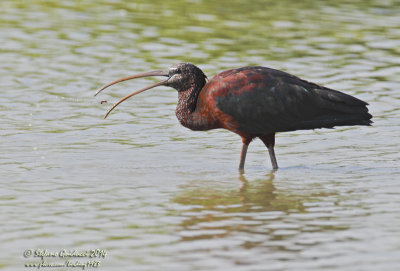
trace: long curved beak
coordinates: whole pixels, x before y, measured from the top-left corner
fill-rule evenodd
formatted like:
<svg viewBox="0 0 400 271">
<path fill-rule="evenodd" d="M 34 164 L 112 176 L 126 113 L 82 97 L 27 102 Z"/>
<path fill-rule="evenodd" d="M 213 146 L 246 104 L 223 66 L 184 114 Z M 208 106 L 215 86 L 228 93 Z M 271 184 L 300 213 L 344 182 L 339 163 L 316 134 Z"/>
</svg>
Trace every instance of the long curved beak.
<svg viewBox="0 0 400 271">
<path fill-rule="evenodd" d="M 108 87 L 118 83 L 121 82 L 133 79 L 152 76 L 168 76 L 169 72 L 161 70 L 156 70 L 158 71 L 153 71 L 139 74 L 125 77 L 116 80 L 100 88 L 95 94 L 95 96 Z M 149 89 L 153 88 L 157 86 L 164 85 L 168 82 L 168 79 L 166 79 L 149 86 L 141 89 L 130 94 L 126 96 L 112 106 L 107 112 L 104 117 L 105 119 L 111 112 L 111 111 L 121 103 L 129 98 Z"/>
</svg>

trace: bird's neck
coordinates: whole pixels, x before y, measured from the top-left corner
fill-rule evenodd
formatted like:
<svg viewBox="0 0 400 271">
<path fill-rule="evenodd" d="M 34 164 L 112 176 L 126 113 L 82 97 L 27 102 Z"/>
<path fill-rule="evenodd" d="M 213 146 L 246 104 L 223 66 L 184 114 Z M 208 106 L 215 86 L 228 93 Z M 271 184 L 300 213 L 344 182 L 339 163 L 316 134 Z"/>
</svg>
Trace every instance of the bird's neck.
<svg viewBox="0 0 400 271">
<path fill-rule="evenodd" d="M 205 115 L 201 112 L 200 108 L 197 108 L 197 102 L 199 94 L 201 88 L 195 86 L 187 90 L 178 92 L 178 104 L 176 110 L 176 115 L 179 121 L 183 126 L 188 128 L 192 130 L 207 130 L 211 129 L 210 124 Z"/>
</svg>

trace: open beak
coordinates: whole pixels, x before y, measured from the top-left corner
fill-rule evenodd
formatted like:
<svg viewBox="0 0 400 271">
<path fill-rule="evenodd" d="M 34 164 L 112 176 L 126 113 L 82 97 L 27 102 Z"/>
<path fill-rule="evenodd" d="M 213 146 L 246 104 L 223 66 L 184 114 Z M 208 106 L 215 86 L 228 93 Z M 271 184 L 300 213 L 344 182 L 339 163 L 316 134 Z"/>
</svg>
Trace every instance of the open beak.
<svg viewBox="0 0 400 271">
<path fill-rule="evenodd" d="M 158 71 L 153 71 L 139 74 L 118 79 L 102 87 L 96 92 L 94 96 L 95 96 L 105 89 L 112 85 L 125 81 L 138 78 L 153 76 L 168 76 L 169 73 L 167 69 L 167 71 L 157 70 Z M 143 88 L 128 95 L 123 98 L 113 105 L 107 112 L 104 117 L 105 119 L 111 112 L 111 111 L 121 103 L 129 98 L 149 89 L 162 85 L 165 85 L 168 81 L 169 77 L 168 79 L 158 82 L 147 87 Z"/>
</svg>

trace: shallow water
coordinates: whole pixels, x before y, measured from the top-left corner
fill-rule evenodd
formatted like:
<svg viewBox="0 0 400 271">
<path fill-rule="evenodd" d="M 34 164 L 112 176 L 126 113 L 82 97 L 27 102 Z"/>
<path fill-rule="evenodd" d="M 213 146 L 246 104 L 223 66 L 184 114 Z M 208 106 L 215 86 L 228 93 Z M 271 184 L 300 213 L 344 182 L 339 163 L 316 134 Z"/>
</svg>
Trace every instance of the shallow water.
<svg viewBox="0 0 400 271">
<path fill-rule="evenodd" d="M 3 0 L 0 4 L 1 75 L 0 121 L 0 208 L 1 212 L 0 243 L 0 270 L 33 270 L 24 264 L 41 262 L 40 257 L 23 257 L 24 251 L 42 249 L 50 252 L 96 249 L 107 251 L 98 270 L 216 270 L 398 270 L 400 266 L 400 170 L 399 166 L 400 34 L 400 1 L 335 1 L 334 5 L 326 1 L 251 1 L 219 1 L 212 3 L 197 1 L 138 1 L 134 3 L 115 0 L 89 1 L 29 1 Z M 355 95 L 369 103 L 374 122 L 373 127 L 348 127 L 277 134 L 276 153 L 281 169 L 272 173 L 267 151 L 260 140 L 250 144 L 245 175 L 238 175 L 237 168 L 241 144 L 239 136 L 226 131 L 192 132 L 180 126 L 174 114 L 177 97 L 176 91 L 161 87 L 141 94 L 120 106 L 104 121 L 102 116 L 113 102 L 134 90 L 151 83 L 153 79 L 139 79 L 116 86 L 93 98 L 94 90 L 113 79 L 143 71 L 166 68 L 178 62 L 191 62 L 199 66 L 210 77 L 221 70 L 248 65 L 262 65 L 284 70 L 308 80 Z M 50 263 L 64 263 L 65 258 L 44 258 Z M 73 270 L 77 268 L 49 268 L 45 270 Z M 86 263 L 90 258 L 72 258 Z"/>
</svg>

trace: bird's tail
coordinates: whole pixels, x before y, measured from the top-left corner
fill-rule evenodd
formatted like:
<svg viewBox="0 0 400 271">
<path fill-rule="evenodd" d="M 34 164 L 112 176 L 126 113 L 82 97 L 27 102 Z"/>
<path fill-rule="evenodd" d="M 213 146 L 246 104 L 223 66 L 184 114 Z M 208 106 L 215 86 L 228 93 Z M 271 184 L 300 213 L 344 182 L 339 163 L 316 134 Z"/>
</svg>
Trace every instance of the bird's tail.
<svg viewBox="0 0 400 271">
<path fill-rule="evenodd" d="M 321 100 L 321 104 L 324 108 L 330 112 L 335 121 L 335 126 L 348 125 L 365 125 L 370 126 L 372 122 L 372 116 L 369 112 L 366 102 L 347 94 L 334 90 L 326 88 L 321 88 L 319 89 L 315 89 L 318 93 Z"/>
</svg>

